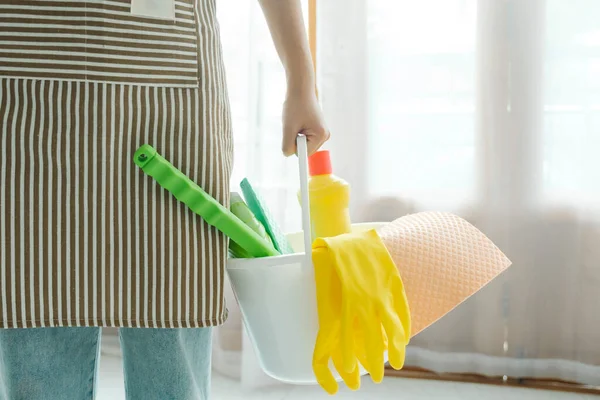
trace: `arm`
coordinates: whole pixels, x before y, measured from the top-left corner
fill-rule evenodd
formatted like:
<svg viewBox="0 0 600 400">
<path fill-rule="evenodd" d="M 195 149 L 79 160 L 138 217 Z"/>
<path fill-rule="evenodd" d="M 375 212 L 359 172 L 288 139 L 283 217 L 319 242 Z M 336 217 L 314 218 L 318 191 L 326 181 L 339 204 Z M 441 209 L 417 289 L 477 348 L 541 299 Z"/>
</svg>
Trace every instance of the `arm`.
<svg viewBox="0 0 600 400">
<path fill-rule="evenodd" d="M 287 93 L 283 111 L 283 134 L 282 149 L 286 157 L 296 153 L 295 142 L 297 134 L 301 133 L 307 136 L 309 154 L 314 153 L 329 137 L 315 93 L 315 80 L 313 66 L 303 19 L 300 0 L 259 0 L 261 6 L 271 33 L 273 41 L 286 73 L 287 83 Z"/>
</svg>

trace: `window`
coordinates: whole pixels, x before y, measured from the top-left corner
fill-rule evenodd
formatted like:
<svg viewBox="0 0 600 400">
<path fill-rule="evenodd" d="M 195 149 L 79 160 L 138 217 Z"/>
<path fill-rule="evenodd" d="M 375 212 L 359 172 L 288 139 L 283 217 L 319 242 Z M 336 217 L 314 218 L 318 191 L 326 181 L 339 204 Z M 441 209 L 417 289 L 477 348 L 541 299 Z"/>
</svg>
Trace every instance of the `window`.
<svg viewBox="0 0 600 400">
<path fill-rule="evenodd" d="M 475 188 L 475 135 L 474 131 L 476 0 L 426 0 L 422 1 L 404 0 L 367 1 L 368 19 L 368 70 L 370 162 L 368 166 L 369 190 L 372 196 L 399 194 L 422 200 L 428 206 L 436 207 L 435 199 L 443 198 L 444 204 L 461 202 L 470 198 Z M 389 169 L 393 159 L 393 180 Z"/>
<path fill-rule="evenodd" d="M 546 7 L 546 53 L 544 87 L 544 97 L 543 178 L 543 194 L 546 201 L 551 202 L 584 203 L 588 206 L 599 207 L 597 199 L 600 194 L 600 170 L 597 166 L 600 146 L 600 2 L 593 0 L 578 0 L 566 2 L 562 0 L 548 0 Z"/>
</svg>

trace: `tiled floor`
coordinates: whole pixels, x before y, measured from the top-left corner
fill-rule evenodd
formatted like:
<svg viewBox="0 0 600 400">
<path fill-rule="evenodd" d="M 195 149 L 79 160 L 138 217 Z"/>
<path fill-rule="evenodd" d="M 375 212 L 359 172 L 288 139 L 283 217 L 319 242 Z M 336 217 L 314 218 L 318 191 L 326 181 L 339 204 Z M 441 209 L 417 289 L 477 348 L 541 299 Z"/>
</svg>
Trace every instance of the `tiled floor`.
<svg viewBox="0 0 600 400">
<path fill-rule="evenodd" d="M 557 392 L 547 392 L 538 390 L 447 382 L 392 378 L 386 378 L 381 385 L 373 385 L 367 377 L 363 382 L 361 390 L 354 392 L 342 389 L 335 398 L 358 400 L 393 399 L 412 400 L 482 400 L 595 400 L 600 397 Z M 298 400 L 302 399 L 319 400 L 332 398 L 317 387 L 294 387 L 290 386 L 252 391 L 242 390 L 239 382 L 217 375 L 213 377 L 213 387 L 212 400 Z M 120 358 L 109 355 L 103 355 L 101 359 L 100 385 L 98 400 L 124 400 L 124 393 L 122 381 L 122 371 Z"/>
</svg>

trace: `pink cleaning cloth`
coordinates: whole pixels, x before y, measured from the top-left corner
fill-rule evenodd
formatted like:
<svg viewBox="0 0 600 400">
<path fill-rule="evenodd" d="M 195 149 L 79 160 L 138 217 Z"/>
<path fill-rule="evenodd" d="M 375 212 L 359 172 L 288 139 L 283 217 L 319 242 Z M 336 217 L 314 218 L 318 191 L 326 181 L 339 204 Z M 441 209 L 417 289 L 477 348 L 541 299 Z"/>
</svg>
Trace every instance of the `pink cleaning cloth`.
<svg viewBox="0 0 600 400">
<path fill-rule="evenodd" d="M 462 218 L 449 213 L 433 212 L 424 212 L 402 217 L 380 228 L 378 232 L 396 265 L 403 281 L 411 313 L 412 337 L 442 317 L 490 282 L 511 265 L 511 261 L 480 231 Z"/>
</svg>

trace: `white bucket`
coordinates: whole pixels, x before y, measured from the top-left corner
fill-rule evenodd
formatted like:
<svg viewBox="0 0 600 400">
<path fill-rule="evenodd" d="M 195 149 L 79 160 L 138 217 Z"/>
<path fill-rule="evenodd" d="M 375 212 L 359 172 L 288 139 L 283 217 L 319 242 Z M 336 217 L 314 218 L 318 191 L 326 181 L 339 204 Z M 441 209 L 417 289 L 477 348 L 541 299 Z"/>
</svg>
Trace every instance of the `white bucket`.
<svg viewBox="0 0 600 400">
<path fill-rule="evenodd" d="M 312 369 L 312 356 L 318 329 L 318 321 L 313 270 L 305 253 L 273 257 L 252 259 L 230 259 L 227 266 L 228 274 L 238 301 L 244 323 L 261 366 L 268 375 L 283 382 L 294 384 L 317 384 Z M 299 232 L 288 236 L 295 250 L 303 248 L 303 233 Z M 363 230 L 378 227 L 382 224 L 357 224 L 352 227 L 356 230 Z"/>
<path fill-rule="evenodd" d="M 230 259 L 226 267 L 236 297 L 238 301 L 245 326 L 261 366 L 268 375 L 280 381 L 293 384 L 317 384 L 312 368 L 312 357 L 318 329 L 318 320 L 310 238 L 310 225 L 308 197 L 306 139 L 300 135 L 298 142 L 298 152 L 300 164 L 300 176 L 302 200 L 303 231 L 288 236 L 296 254 L 252 259 Z M 359 231 L 381 226 L 381 224 L 355 224 L 352 229 Z"/>
</svg>

